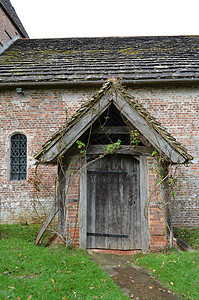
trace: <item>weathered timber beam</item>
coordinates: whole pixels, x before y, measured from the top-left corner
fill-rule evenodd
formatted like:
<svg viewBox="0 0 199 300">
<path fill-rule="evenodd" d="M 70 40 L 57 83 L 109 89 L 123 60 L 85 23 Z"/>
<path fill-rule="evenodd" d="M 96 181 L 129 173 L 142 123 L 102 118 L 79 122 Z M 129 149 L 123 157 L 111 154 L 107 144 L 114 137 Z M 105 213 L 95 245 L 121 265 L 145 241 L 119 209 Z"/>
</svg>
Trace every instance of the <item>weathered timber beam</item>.
<svg viewBox="0 0 199 300">
<path fill-rule="evenodd" d="M 118 110 L 135 126 L 138 130 L 150 143 L 158 152 L 164 154 L 165 158 L 166 158 L 174 163 L 184 163 L 186 160 L 184 156 L 172 147 L 172 145 L 162 136 L 156 131 L 150 123 L 145 120 L 139 112 L 137 112 L 132 106 L 130 110 L 129 107 L 129 103 L 123 100 L 122 96 L 117 95 L 117 97 L 113 97 L 113 101 Z"/>
<path fill-rule="evenodd" d="M 45 162 L 54 160 L 58 155 L 63 155 L 82 135 L 91 125 L 99 116 L 101 114 L 108 108 L 111 103 L 111 101 L 106 97 L 101 99 L 103 100 L 99 103 L 98 103 L 90 110 L 82 116 L 80 120 L 74 125 L 72 129 L 67 132 L 62 138 L 60 136 L 60 141 L 56 141 L 47 152 L 43 154 L 42 161 L 46 161 Z"/>
<path fill-rule="evenodd" d="M 123 154 L 140 155 L 151 155 L 153 151 L 153 148 L 146 146 L 138 146 L 134 147 L 126 145 L 121 145 L 119 148 L 114 150 L 114 153 Z M 87 150 L 87 154 L 102 154 L 107 153 L 106 148 L 109 145 L 90 145 Z"/>
<path fill-rule="evenodd" d="M 39 244 L 39 242 L 41 239 L 45 231 L 57 213 L 58 211 L 58 207 L 57 202 L 54 202 L 49 215 L 44 222 L 36 236 L 35 241 L 36 244 Z"/>
<path fill-rule="evenodd" d="M 129 134 L 130 130 L 127 126 L 102 126 L 104 127 L 96 126 L 98 127 L 94 128 L 93 133 L 99 133 L 116 134 Z"/>
</svg>

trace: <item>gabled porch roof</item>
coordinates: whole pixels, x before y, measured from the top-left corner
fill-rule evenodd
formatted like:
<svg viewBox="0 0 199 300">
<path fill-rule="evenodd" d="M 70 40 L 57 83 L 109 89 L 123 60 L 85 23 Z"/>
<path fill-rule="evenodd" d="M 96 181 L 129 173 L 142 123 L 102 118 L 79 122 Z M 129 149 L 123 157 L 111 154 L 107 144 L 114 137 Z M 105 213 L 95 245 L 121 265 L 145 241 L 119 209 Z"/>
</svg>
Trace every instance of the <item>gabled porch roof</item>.
<svg viewBox="0 0 199 300">
<path fill-rule="evenodd" d="M 136 101 L 134 97 L 127 93 L 127 92 L 116 79 L 112 78 L 107 80 L 100 90 L 96 93 L 92 99 L 83 104 L 77 112 L 72 117 L 69 121 L 66 127 L 64 126 L 57 132 L 43 145 L 41 150 L 35 155 L 35 159 L 36 159 L 43 163 L 51 163 L 56 162 L 59 155 L 64 155 L 97 119 L 101 114 L 107 110 L 112 103 L 113 103 L 120 112 L 147 140 L 157 151 L 163 155 L 165 159 L 175 164 L 178 163 L 185 163 L 193 159 L 193 158 L 181 144 L 152 116 L 145 110 L 141 104 Z"/>
</svg>

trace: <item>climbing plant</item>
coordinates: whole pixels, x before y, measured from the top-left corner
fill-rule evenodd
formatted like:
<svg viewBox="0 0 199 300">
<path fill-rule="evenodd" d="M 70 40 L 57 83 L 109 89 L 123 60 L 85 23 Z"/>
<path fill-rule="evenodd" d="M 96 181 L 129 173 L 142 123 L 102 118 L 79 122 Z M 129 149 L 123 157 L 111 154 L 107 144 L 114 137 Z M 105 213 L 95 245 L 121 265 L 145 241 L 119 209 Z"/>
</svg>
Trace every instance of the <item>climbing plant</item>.
<svg viewBox="0 0 199 300">
<path fill-rule="evenodd" d="M 66 122 L 61 133 L 59 145 L 60 145 L 59 153 L 57 160 L 58 175 L 55 179 L 54 204 L 54 213 L 57 213 L 57 204 L 58 198 L 61 203 L 63 210 L 62 218 L 63 218 L 61 223 L 65 226 L 64 234 L 60 233 L 60 228 L 51 228 L 50 230 L 58 235 L 67 246 L 71 245 L 74 240 L 77 228 L 78 216 L 79 202 L 77 202 L 77 211 L 71 220 L 69 217 L 69 193 L 70 187 L 78 182 L 80 174 L 88 165 L 93 163 L 97 160 L 102 159 L 107 155 L 111 155 L 120 150 L 121 153 L 122 140 L 118 138 L 117 141 L 113 141 L 108 134 L 104 133 L 109 141 L 102 152 L 87 162 L 85 158 L 91 141 L 93 126 L 91 124 L 86 141 L 78 139 L 76 142 L 76 152 L 74 151 L 76 161 L 73 165 L 78 164 L 79 168 L 78 171 L 69 167 L 66 173 L 64 165 L 66 163 L 62 154 L 61 149 L 63 142 L 63 138 L 68 125 L 68 121 L 66 116 Z M 171 247 L 173 244 L 173 235 L 172 216 L 174 209 L 175 211 L 177 193 L 180 189 L 179 177 L 183 179 L 183 174 L 178 171 L 180 165 L 178 164 L 174 167 L 168 157 L 166 160 L 164 155 L 156 149 L 153 149 L 152 153 L 153 163 L 149 166 L 154 175 L 154 185 L 147 199 L 145 199 L 145 208 L 144 214 L 147 219 L 151 200 L 161 189 L 164 191 L 161 196 L 158 206 L 162 212 L 164 220 L 165 230 Z M 128 129 L 130 138 L 128 148 L 134 150 L 139 146 L 142 136 L 136 128 L 132 128 L 124 117 L 121 111 L 120 112 L 121 117 Z M 39 200 L 40 188 L 46 186 L 42 183 L 43 177 L 38 174 L 38 168 L 35 169 L 35 176 L 29 179 L 29 183 L 32 184 Z M 98 120 L 102 131 L 110 119 L 109 110 L 108 108 L 107 111 L 102 122 L 100 109 L 99 112 Z M 112 96 L 112 91 L 105 91 L 107 96 L 111 98 Z M 118 94 L 117 85 L 114 85 L 116 99 Z M 65 174 L 65 186 L 63 189 L 63 174 Z M 95 111 L 91 103 L 90 109 L 91 113 Z M 44 230 L 48 228 L 43 221 Z M 74 121 L 78 122 L 79 114 Z M 150 119 L 148 121 L 150 124 Z"/>
</svg>

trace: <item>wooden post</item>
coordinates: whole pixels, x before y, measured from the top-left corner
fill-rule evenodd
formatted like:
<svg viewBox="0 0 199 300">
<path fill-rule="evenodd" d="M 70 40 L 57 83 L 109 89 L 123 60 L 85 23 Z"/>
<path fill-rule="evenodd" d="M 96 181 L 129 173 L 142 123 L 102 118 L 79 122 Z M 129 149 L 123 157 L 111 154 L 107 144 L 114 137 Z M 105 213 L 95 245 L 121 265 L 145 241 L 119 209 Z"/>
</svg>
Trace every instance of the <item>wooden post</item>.
<svg viewBox="0 0 199 300">
<path fill-rule="evenodd" d="M 58 229 L 61 236 L 64 240 L 67 240 L 66 225 L 66 196 L 65 192 L 67 189 L 68 182 L 69 180 L 67 170 L 68 170 L 69 162 L 70 161 L 66 161 L 61 167 L 59 164 L 58 169 L 58 181 L 57 194 L 58 212 L 59 210 L 58 219 Z"/>
<path fill-rule="evenodd" d="M 141 236 L 142 242 L 142 250 L 144 251 L 148 251 L 149 249 L 149 223 L 147 217 L 148 219 L 148 211 L 146 211 L 146 209 L 145 205 L 147 201 L 148 195 L 148 190 L 147 171 L 147 157 L 145 156 L 140 156 L 140 191 L 141 211 L 141 228 L 142 238 Z"/>
<path fill-rule="evenodd" d="M 80 190 L 79 209 L 79 244 L 80 248 L 85 249 L 86 249 L 87 245 L 87 167 L 85 167 L 86 163 L 86 157 L 82 160 L 83 164 L 83 168 L 80 175 Z"/>
<path fill-rule="evenodd" d="M 171 222 L 169 210 L 169 203 L 168 184 L 168 164 L 165 162 L 164 161 L 161 165 L 161 174 L 163 179 L 164 179 L 161 184 L 161 198 L 163 205 L 163 214 L 165 226 L 165 232 L 167 236 L 167 241 L 169 238 L 170 242 L 170 247 L 174 246 L 173 245 L 173 232 L 171 226 Z"/>
</svg>

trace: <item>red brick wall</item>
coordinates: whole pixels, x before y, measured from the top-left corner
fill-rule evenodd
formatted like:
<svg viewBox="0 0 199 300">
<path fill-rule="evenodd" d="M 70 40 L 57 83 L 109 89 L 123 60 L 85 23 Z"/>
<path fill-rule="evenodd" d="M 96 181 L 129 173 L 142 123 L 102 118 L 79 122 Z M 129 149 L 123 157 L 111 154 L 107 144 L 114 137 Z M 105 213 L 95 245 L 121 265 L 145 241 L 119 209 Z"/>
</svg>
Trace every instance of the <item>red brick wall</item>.
<svg viewBox="0 0 199 300">
<path fill-rule="evenodd" d="M 20 37 L 21 37 L 20 33 L 18 31 L 10 20 L 0 6 L 0 39 L 1 45 L 0 43 L 0 48 L 10 41 L 13 38 L 18 35 Z"/>
<path fill-rule="evenodd" d="M 155 170 L 157 167 L 157 165 L 154 159 L 149 157 L 147 161 L 148 165 L 148 206 L 147 204 L 148 210 L 149 229 L 150 235 L 150 249 L 152 250 L 156 250 L 160 248 L 164 248 L 168 245 L 167 242 L 168 240 L 167 235 L 167 231 L 165 226 L 166 224 L 165 220 L 166 214 L 162 212 L 165 211 L 165 207 L 163 205 L 164 199 L 161 198 L 161 185 L 159 185 L 159 182 L 160 178 Z"/>
<path fill-rule="evenodd" d="M 15 90 L 9 92 L 5 91 L 0 93 L 0 119 L 1 125 L 0 148 L 0 153 L 1 175 L 0 179 L 1 193 L 1 210 L 2 208 L 1 218 L 4 223 L 33 222 L 39 222 L 38 213 L 43 216 L 44 212 L 48 213 L 49 207 L 48 203 L 52 203 L 54 196 L 54 184 L 56 173 L 56 167 L 44 166 L 38 168 L 38 173 L 42 176 L 41 181 L 45 183 L 47 189 L 40 185 L 40 191 L 36 194 L 33 185 L 26 181 L 9 181 L 9 148 L 10 136 L 15 133 L 22 133 L 27 136 L 28 152 L 27 162 L 28 168 L 28 180 L 34 177 L 34 173 L 35 169 L 33 156 L 41 147 L 64 123 L 66 119 L 66 109 L 69 117 L 94 91 L 76 90 L 67 91 L 61 90 L 50 90 L 24 90 L 24 95 L 18 95 Z M 34 204 L 36 204 L 37 209 L 37 214 L 34 208 Z"/>
<path fill-rule="evenodd" d="M 188 151 L 194 158 L 193 162 L 187 166 L 183 166 L 179 169 L 178 176 L 178 188 L 175 188 L 177 195 L 176 199 L 178 203 L 173 212 L 173 220 L 174 226 L 189 227 L 199 226 L 199 91 L 198 87 L 170 87 L 160 88 L 156 87 L 154 88 L 143 88 L 129 89 L 130 92 L 147 110 L 150 113 L 160 121 L 166 128 Z M 181 190 L 179 187 L 181 183 Z"/>
<path fill-rule="evenodd" d="M 79 204 L 79 171 L 81 166 L 80 162 L 80 158 L 79 156 L 75 156 L 71 162 L 69 166 L 70 175 L 69 176 L 69 181 L 68 185 L 66 202 L 67 204 L 67 235 L 71 243 L 75 246 L 79 246 L 79 226 L 78 222 L 79 210 L 78 212 Z"/>
<path fill-rule="evenodd" d="M 65 110 L 70 117 L 83 102 L 89 99 L 94 93 L 94 89 L 78 89 L 68 90 L 64 89 L 32 90 L 28 90 L 24 89 L 24 95 L 17 95 L 16 91 L 4 91 L 0 93 L 0 119 L 1 125 L 0 148 L 0 154 L 1 172 L 0 183 L 2 188 L 1 197 L 2 218 L 4 223 L 31 222 L 38 222 L 37 212 L 42 215 L 44 212 L 48 213 L 49 205 L 53 200 L 54 190 L 54 181 L 56 174 L 56 167 L 39 167 L 38 172 L 43 175 L 42 179 L 46 185 L 47 189 L 41 187 L 41 191 L 37 194 L 29 183 L 25 181 L 18 182 L 14 181 L 9 181 L 8 171 L 9 157 L 9 144 L 10 136 L 17 132 L 23 133 L 27 136 L 28 146 L 28 179 L 32 178 L 35 169 L 33 156 L 58 128 L 64 124 L 66 117 Z M 195 88 L 146 88 L 130 90 L 131 92 L 143 105 L 153 115 L 166 127 L 168 131 L 178 139 L 188 150 L 193 155 L 195 159 L 193 164 L 187 167 L 182 166 L 185 180 L 181 180 L 182 185 L 182 189 L 177 191 L 178 209 L 176 209 L 173 219 L 176 226 L 180 226 L 191 227 L 199 225 L 198 184 L 199 164 L 198 160 L 199 154 L 198 109 L 198 98 L 199 90 Z M 161 207 L 158 206 L 159 196 L 158 191 L 151 200 L 149 208 L 149 224 L 152 238 L 159 247 L 165 243 L 165 239 Z M 78 181 L 74 181 L 69 194 L 70 199 L 69 216 L 70 220 L 76 218 L 76 213 L 79 185 Z M 78 245 L 78 229 L 74 220 L 67 230 L 74 234 L 74 243 Z M 154 174 L 149 172 L 149 192 L 154 184 Z M 37 214 L 34 208 L 36 204 Z"/>
</svg>

